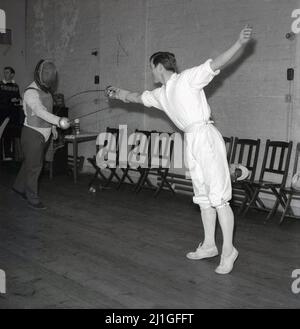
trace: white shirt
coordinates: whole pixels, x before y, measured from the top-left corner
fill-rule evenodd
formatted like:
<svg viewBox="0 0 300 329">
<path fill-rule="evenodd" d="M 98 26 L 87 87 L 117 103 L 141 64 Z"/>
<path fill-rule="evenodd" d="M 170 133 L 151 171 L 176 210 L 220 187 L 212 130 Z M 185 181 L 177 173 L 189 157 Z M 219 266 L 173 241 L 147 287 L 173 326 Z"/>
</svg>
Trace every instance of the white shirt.
<svg viewBox="0 0 300 329">
<path fill-rule="evenodd" d="M 39 94 L 36 90 L 32 89 L 28 89 L 24 94 L 23 106 L 25 115 L 24 126 L 26 126 L 39 132 L 44 136 L 46 142 L 49 138 L 51 134 L 51 128 L 42 128 L 30 126 L 27 121 L 27 117 L 26 106 L 29 105 L 33 112 L 32 116 L 33 115 L 35 115 L 41 118 L 54 125 L 58 125 L 58 120 L 59 118 L 51 113 L 47 112 L 47 110 L 40 100 Z M 28 87 L 32 88 L 39 89 L 36 83 L 34 82 Z"/>
<path fill-rule="evenodd" d="M 203 88 L 210 83 L 214 76 L 220 73 L 220 69 L 214 72 L 211 68 L 210 63 L 213 60 L 209 59 L 202 65 L 188 69 L 179 74 L 174 73 L 165 85 L 152 91 L 144 91 L 142 95 L 143 104 L 147 107 L 154 107 L 164 111 L 179 129 L 184 130 L 189 126 L 199 122 L 206 122 L 210 119 L 211 113 Z"/>
</svg>

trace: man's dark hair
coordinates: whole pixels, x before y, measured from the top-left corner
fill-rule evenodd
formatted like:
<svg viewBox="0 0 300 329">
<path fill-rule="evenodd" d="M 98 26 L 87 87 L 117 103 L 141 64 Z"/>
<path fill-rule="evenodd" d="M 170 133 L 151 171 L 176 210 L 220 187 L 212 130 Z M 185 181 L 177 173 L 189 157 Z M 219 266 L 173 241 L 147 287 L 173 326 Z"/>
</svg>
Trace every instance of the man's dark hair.
<svg viewBox="0 0 300 329">
<path fill-rule="evenodd" d="M 8 66 L 4 68 L 4 70 L 8 70 L 13 74 L 15 74 L 15 71 L 12 67 Z"/>
<path fill-rule="evenodd" d="M 159 63 L 163 65 L 166 70 L 174 72 L 178 72 L 177 66 L 176 59 L 174 54 L 169 52 L 155 52 L 150 58 L 150 64 L 151 62 L 154 64 L 155 68 Z"/>
</svg>

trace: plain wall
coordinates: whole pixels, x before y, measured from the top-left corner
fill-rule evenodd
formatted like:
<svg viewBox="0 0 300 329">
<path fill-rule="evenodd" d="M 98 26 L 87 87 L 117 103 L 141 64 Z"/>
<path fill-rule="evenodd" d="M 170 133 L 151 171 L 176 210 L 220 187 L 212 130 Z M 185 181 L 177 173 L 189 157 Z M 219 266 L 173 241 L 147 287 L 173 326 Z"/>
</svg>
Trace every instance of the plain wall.
<svg viewBox="0 0 300 329">
<path fill-rule="evenodd" d="M 26 61 L 26 40 L 25 36 L 26 16 L 25 12 L 26 8 L 24 0 L 0 0 L 0 8 L 4 10 L 6 14 L 6 28 L 12 31 L 12 45 L 4 45 L 0 44 L 0 78 L 3 79 L 3 68 L 7 66 L 11 66 L 16 70 L 15 81 L 19 84 L 21 91 L 25 88 L 27 82 Z"/>
</svg>

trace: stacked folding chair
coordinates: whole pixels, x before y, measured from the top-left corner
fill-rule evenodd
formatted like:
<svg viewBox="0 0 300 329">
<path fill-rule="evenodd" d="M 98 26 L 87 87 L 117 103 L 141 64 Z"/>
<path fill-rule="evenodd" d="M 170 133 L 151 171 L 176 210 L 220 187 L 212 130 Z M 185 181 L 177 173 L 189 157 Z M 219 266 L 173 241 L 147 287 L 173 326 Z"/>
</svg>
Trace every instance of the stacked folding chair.
<svg viewBox="0 0 300 329">
<path fill-rule="evenodd" d="M 134 191 L 139 193 L 140 189 L 140 185 L 146 183 L 151 187 L 153 187 L 153 185 L 148 178 L 144 179 L 144 174 L 147 168 L 151 162 L 151 135 L 152 131 L 138 130 L 138 128 L 132 136 L 134 140 L 129 140 L 129 144 L 132 145 L 127 158 L 128 158 L 127 167 L 121 169 L 123 170 L 123 174 L 118 183 L 117 189 L 119 189 L 125 181 L 126 178 L 130 179 L 132 184 L 134 184 Z M 138 182 L 134 183 L 130 175 L 134 172 L 137 177 L 137 181 Z"/>
<path fill-rule="evenodd" d="M 138 191 L 142 189 L 149 178 L 149 176 L 156 176 L 158 179 L 158 184 L 155 193 L 155 198 L 161 192 L 163 188 L 168 188 L 174 195 L 175 193 L 174 189 L 168 179 L 168 175 L 172 160 L 173 151 L 174 147 L 174 134 L 170 133 L 158 132 L 153 132 L 150 144 L 151 150 L 149 158 L 149 165 L 144 172 L 143 176 L 138 187 Z"/>
<path fill-rule="evenodd" d="M 108 187 L 115 177 L 117 182 L 122 181 L 117 171 L 119 163 L 119 143 L 120 133 L 119 129 L 107 127 L 106 132 L 106 138 L 103 147 L 115 154 L 115 159 L 114 163 L 106 168 L 104 168 L 97 163 L 97 155 L 92 158 L 88 158 L 88 161 L 91 163 L 95 170 L 94 176 L 89 184 L 89 188 L 96 185 L 96 180 L 101 179 L 104 183 L 103 187 Z M 101 152 L 98 140 L 97 138 L 96 147 L 96 153 Z M 108 177 L 103 173 L 103 169 L 111 171 Z M 125 175 L 122 180 L 128 179 L 132 184 L 133 182 L 129 176 Z M 124 173 L 125 169 L 121 167 L 121 171 Z"/>
</svg>

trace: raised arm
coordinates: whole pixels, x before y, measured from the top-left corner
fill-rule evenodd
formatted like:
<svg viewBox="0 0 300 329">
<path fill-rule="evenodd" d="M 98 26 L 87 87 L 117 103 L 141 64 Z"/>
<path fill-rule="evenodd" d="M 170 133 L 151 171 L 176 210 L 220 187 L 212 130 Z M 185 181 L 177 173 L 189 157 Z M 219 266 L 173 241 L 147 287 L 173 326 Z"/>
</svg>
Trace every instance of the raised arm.
<svg viewBox="0 0 300 329">
<path fill-rule="evenodd" d="M 236 54 L 238 53 L 241 48 L 251 40 L 252 34 L 252 27 L 251 27 L 247 25 L 240 33 L 240 35 L 237 41 L 226 51 L 222 54 L 220 55 L 214 60 L 210 64 L 213 71 L 220 69 L 231 61 Z"/>
</svg>

